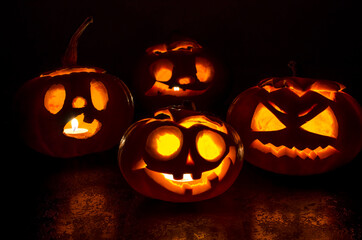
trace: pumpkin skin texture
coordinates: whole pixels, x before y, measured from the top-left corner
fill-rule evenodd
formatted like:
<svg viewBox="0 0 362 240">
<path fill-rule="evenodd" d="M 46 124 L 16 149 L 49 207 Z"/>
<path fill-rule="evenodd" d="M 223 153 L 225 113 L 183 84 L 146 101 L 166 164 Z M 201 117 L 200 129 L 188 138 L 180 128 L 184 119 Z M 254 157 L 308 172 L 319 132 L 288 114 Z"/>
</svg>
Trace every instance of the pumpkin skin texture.
<svg viewBox="0 0 362 240">
<path fill-rule="evenodd" d="M 256 86 L 248 89 L 237 96 L 229 108 L 227 115 L 227 122 L 232 125 L 242 138 L 245 145 L 245 156 L 246 160 L 256 166 L 268 171 L 289 175 L 308 175 L 324 173 L 346 164 L 356 156 L 362 147 L 362 110 L 358 103 L 353 97 L 342 91 L 345 87 L 337 82 L 295 77 L 285 77 L 283 78 L 271 78 L 263 80 Z"/>
<path fill-rule="evenodd" d="M 204 200 L 220 195 L 230 187 L 237 177 L 242 167 L 243 159 L 243 146 L 237 133 L 228 125 L 217 118 L 205 115 L 199 112 L 172 107 L 162 109 L 156 112 L 153 118 L 144 119 L 135 123 L 130 127 L 121 140 L 118 159 L 121 172 L 131 187 L 145 196 L 166 201 L 177 202 L 191 202 Z"/>
<path fill-rule="evenodd" d="M 20 133 L 28 145 L 39 152 L 56 157 L 69 158 L 106 150 L 116 145 L 120 140 L 125 131 L 132 122 L 134 109 L 132 96 L 125 84 L 118 78 L 106 73 L 103 69 L 90 67 L 75 66 L 76 56 L 76 45 L 79 35 L 92 19 L 87 19 L 77 31 L 69 44 L 63 63 L 64 67 L 43 74 L 25 83 L 19 90 L 15 98 L 15 106 Z"/>
<path fill-rule="evenodd" d="M 205 110 L 217 100 L 217 96 L 220 98 L 226 83 L 223 68 L 219 62 L 212 56 L 200 45 L 196 41 L 187 39 L 175 41 L 169 44 L 161 44 L 148 48 L 137 69 L 134 81 L 134 92 L 142 107 L 151 112 L 153 112 L 160 108 L 175 105 L 182 104 L 185 100 L 194 102 L 199 109 Z"/>
</svg>

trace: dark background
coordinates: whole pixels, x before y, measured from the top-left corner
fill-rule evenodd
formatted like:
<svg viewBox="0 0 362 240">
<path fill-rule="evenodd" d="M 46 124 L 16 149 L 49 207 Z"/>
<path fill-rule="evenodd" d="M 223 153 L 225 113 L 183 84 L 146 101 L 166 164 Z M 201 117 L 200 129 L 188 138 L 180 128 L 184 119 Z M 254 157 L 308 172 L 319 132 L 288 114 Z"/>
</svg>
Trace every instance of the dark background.
<svg viewBox="0 0 362 240">
<path fill-rule="evenodd" d="M 119 77 L 130 87 L 137 63 L 147 47 L 163 42 L 175 33 L 191 37 L 210 50 L 224 64 L 230 83 L 228 90 L 228 98 L 222 99 L 225 108 L 218 115 L 224 119 L 227 108 L 238 93 L 252 86 L 265 77 L 291 75 L 287 65 L 290 60 L 296 60 L 298 75 L 302 77 L 319 78 L 337 81 L 347 86 L 346 91 L 362 103 L 360 87 L 362 57 L 361 18 L 360 8 L 357 1 L 305 0 L 301 1 L 237 0 L 147 1 L 143 0 L 63 1 L 14 1 L 2 9 L 7 13 L 3 20 L 3 74 L 1 93 L 3 105 L 2 126 L 5 132 L 2 174 L 5 204 L 7 222 L 11 227 L 6 227 L 16 240 L 20 234 L 28 239 L 362 239 L 360 183 L 361 154 L 350 164 L 338 170 L 323 175 L 308 177 L 290 177 L 271 174 L 246 164 L 234 186 L 222 196 L 200 203 L 176 204 L 147 199 L 134 192 L 123 179 L 117 165 L 117 147 L 106 152 L 73 159 L 57 159 L 41 155 L 26 147 L 15 133 L 11 109 L 13 95 L 22 84 L 44 72 L 61 66 L 61 58 L 71 36 L 86 17 L 93 16 L 94 20 L 81 37 L 78 50 L 78 64 L 100 67 Z"/>
</svg>

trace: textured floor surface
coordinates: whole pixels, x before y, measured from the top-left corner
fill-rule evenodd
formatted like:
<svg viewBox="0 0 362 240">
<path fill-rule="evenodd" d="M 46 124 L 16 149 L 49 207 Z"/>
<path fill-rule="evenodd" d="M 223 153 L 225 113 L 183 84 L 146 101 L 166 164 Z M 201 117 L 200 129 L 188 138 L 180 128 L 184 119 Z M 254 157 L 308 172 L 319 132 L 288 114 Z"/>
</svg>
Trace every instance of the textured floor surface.
<svg viewBox="0 0 362 240">
<path fill-rule="evenodd" d="M 193 203 L 170 203 L 151 199 L 141 196 L 130 188 L 121 175 L 116 161 L 117 149 L 103 153 L 69 160 L 49 158 L 28 150 L 32 158 L 22 161 L 23 170 L 18 172 L 21 176 L 12 188 L 12 216 L 17 230 L 11 232 L 16 236 L 24 235 L 28 239 L 169 239 L 177 240 L 186 239 L 314 239 L 322 240 L 337 239 L 362 239 L 361 221 L 361 198 L 359 194 L 357 181 L 361 179 L 358 170 L 359 164 L 357 159 L 348 166 L 324 175 L 309 177 L 291 177 L 272 174 L 256 168 L 249 164 L 245 164 L 235 184 L 224 194 L 214 199 Z"/>
</svg>

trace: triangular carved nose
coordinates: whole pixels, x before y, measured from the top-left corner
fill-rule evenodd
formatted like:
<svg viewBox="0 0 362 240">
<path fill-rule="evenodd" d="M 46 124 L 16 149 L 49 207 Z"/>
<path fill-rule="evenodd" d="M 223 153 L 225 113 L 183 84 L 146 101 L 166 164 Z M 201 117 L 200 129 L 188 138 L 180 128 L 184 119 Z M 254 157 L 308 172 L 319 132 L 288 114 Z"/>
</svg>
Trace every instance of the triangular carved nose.
<svg viewBox="0 0 362 240">
<path fill-rule="evenodd" d="M 187 165 L 191 166 L 195 165 L 195 164 L 191 157 L 190 153 L 188 153 L 186 164 Z"/>
</svg>

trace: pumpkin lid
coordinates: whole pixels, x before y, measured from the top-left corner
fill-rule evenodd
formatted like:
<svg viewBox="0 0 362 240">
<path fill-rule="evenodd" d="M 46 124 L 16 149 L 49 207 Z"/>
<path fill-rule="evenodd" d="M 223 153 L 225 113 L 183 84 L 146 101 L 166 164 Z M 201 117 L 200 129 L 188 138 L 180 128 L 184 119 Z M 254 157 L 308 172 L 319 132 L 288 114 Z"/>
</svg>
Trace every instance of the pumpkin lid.
<svg viewBox="0 0 362 240">
<path fill-rule="evenodd" d="M 173 42 L 169 44 L 163 43 L 165 44 L 160 44 L 150 47 L 146 49 L 146 53 L 150 55 L 158 55 L 169 52 L 194 52 L 199 50 L 203 47 L 194 40 L 190 39 L 184 39 L 182 40 L 178 40 Z"/>
<path fill-rule="evenodd" d="M 290 88 L 302 91 L 315 90 L 322 90 L 334 92 L 341 91 L 346 88 L 345 87 L 344 85 L 334 81 L 326 80 L 321 80 L 309 78 L 293 77 L 295 76 L 291 77 L 276 77 L 264 79 L 259 82 L 258 86 L 264 88 L 268 86 L 276 89 L 285 88 Z"/>
<path fill-rule="evenodd" d="M 50 71 L 44 73 L 39 76 L 40 77 L 53 77 L 62 75 L 66 75 L 74 73 L 104 73 L 106 72 L 104 69 L 96 67 L 91 67 L 77 66 L 74 66 L 70 67 L 63 67 Z"/>
</svg>

